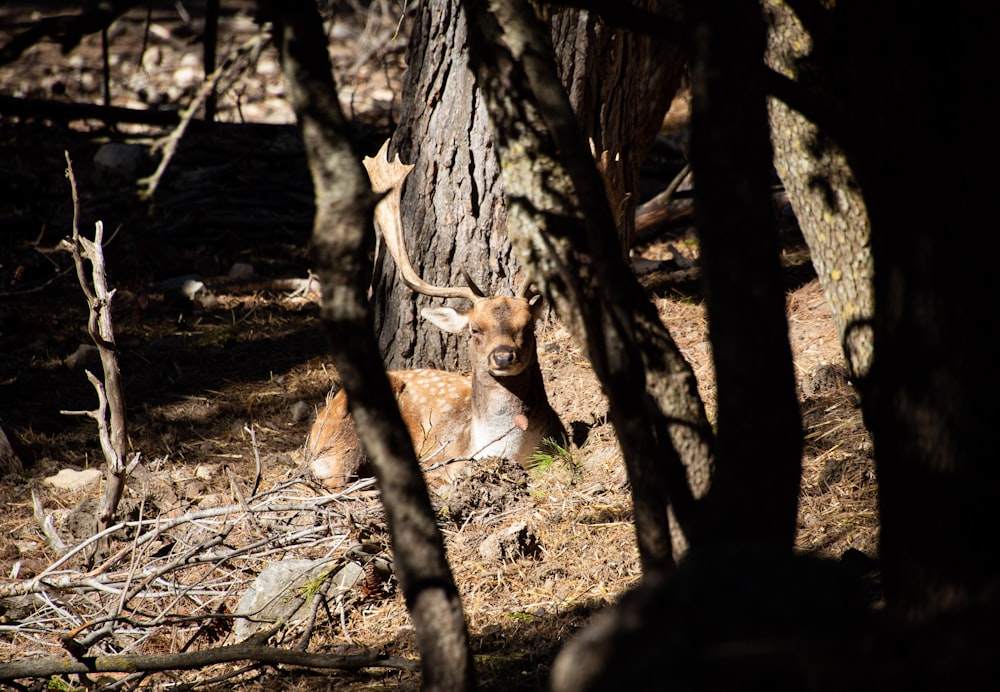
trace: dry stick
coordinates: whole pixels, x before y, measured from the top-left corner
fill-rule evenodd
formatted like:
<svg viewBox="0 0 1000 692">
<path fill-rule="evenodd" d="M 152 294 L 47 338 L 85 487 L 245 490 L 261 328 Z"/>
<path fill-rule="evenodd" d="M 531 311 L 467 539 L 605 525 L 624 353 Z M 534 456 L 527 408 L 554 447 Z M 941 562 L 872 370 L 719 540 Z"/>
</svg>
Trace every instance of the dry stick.
<svg viewBox="0 0 1000 692">
<path fill-rule="evenodd" d="M 221 540 L 205 541 L 194 538 L 192 549 L 179 556 L 175 555 L 156 569 L 156 556 L 149 561 L 138 557 L 153 538 L 178 525 L 179 521 L 165 522 L 149 518 L 110 527 L 109 532 L 118 531 L 127 526 L 139 528 L 139 533 L 124 553 L 132 552 L 133 557 L 124 575 L 102 574 L 100 579 L 80 578 L 53 579 L 55 570 L 71 556 L 67 555 L 30 583 L 37 588 L 3 589 L 6 595 L 12 595 L 11 591 L 35 592 L 58 617 L 44 616 L 37 622 L 45 622 L 45 630 L 54 634 L 64 627 L 70 634 L 59 638 L 64 646 L 76 656 L 83 656 L 88 649 L 112 632 L 111 627 L 128 626 L 148 630 L 159 626 L 203 621 L 207 615 L 176 617 L 171 615 L 175 606 L 192 588 L 208 593 L 215 600 L 226 598 L 233 586 L 216 592 L 218 581 L 209 576 L 201 577 L 194 586 L 183 578 L 175 582 L 163 580 L 164 575 L 211 562 L 215 564 L 214 573 L 219 575 L 228 561 L 241 557 L 263 560 L 267 551 L 259 551 L 261 546 L 278 546 L 274 550 L 287 550 L 288 545 L 316 545 L 316 533 L 329 531 L 325 526 L 312 526 L 294 533 L 275 532 L 272 538 L 223 554 L 209 554 Z M 99 616 L 106 609 L 99 599 L 73 600 L 74 593 L 82 596 L 91 589 L 98 595 L 111 594 L 131 612 L 138 612 L 131 599 L 172 599 L 153 620 L 140 621 L 123 614 L 120 606 L 116 616 Z M 270 490 L 252 499 L 254 506 L 247 511 L 264 514 L 286 511 L 314 511 L 329 502 L 336 502 L 339 496 L 308 498 L 298 504 L 286 502 L 280 496 L 277 502 L 262 502 L 260 498 L 275 494 Z M 229 507 L 192 513 L 179 520 L 192 522 L 207 516 L 233 515 L 238 508 Z M 73 612 L 74 604 L 96 605 L 98 615 Z M 58 601 L 71 609 L 59 608 L 47 596 L 50 590 L 62 592 Z M 25 621 L 13 627 L 0 625 L 4 630 L 17 631 L 31 623 Z M 92 632 L 83 638 L 77 639 L 88 628 Z M 147 533 L 142 534 L 142 527 L 152 527 Z M 145 568 L 135 568 L 141 559 Z"/>
<path fill-rule="evenodd" d="M 104 382 L 99 381 L 88 369 L 87 375 L 98 394 L 99 408 L 89 414 L 97 421 L 101 445 L 107 465 L 105 488 L 98 511 L 97 528 L 99 532 L 111 526 L 124 488 L 125 478 L 124 456 L 127 437 L 124 392 L 118 361 L 110 305 L 116 291 L 108 290 L 103 253 L 103 223 L 99 221 L 95 224 L 95 236 L 93 242 L 81 236 L 79 229 L 80 204 L 78 190 L 68 150 L 65 155 L 73 202 L 73 237 L 69 247 L 77 270 L 78 280 L 89 304 L 88 331 L 99 352 L 104 373 Z M 87 562 L 91 564 L 103 546 L 95 542 L 93 552 L 87 555 Z M 84 259 L 90 260 L 92 289 L 84 269 Z"/>
<path fill-rule="evenodd" d="M 69 548 L 58 534 L 54 524 L 54 517 L 51 515 L 46 515 L 40 500 L 34 490 L 32 490 L 32 499 L 34 515 L 35 520 L 46 539 L 47 546 L 57 554 L 62 555 L 68 552 Z"/>
<path fill-rule="evenodd" d="M 72 548 L 39 574 L 30 579 L 0 587 L 0 597 L 6 597 L 39 593 L 49 589 L 60 590 L 80 587 L 88 582 L 101 583 L 93 578 L 99 575 L 109 568 L 108 564 L 76 578 L 65 577 L 55 582 L 51 576 L 77 554 L 88 549 L 91 545 L 126 527 L 141 528 L 143 524 L 154 524 L 153 530 L 135 539 L 137 544 L 143 545 L 159 537 L 164 533 L 183 524 L 203 519 L 238 513 L 237 508 L 232 506 L 202 510 L 163 523 L 153 519 L 124 522 L 111 526 Z M 316 503 L 313 499 L 299 506 L 283 505 L 276 507 L 266 506 L 253 511 L 267 512 L 284 511 L 314 511 L 333 498 L 317 498 L 326 502 Z M 224 557 L 228 558 L 244 553 L 248 548 L 233 551 Z M 257 547 L 274 539 L 267 539 L 256 542 L 253 547 Z M 131 545 L 121 550 L 120 555 L 126 554 L 132 550 Z M 208 544 L 198 545 L 198 549 L 204 549 Z"/>
<path fill-rule="evenodd" d="M 262 477 L 262 463 L 259 445 L 256 437 L 255 426 L 248 425 L 243 428 L 250 435 L 255 464 L 255 476 L 250 493 L 252 497 L 256 496 Z"/>
</svg>

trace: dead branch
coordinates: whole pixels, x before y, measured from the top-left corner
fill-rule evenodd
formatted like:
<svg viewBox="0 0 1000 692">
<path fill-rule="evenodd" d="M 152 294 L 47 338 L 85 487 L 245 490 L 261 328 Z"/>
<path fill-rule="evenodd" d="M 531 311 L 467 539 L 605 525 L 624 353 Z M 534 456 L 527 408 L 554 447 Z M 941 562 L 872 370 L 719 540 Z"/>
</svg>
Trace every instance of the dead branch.
<svg viewBox="0 0 1000 692">
<path fill-rule="evenodd" d="M 6 64 L 15 60 L 26 50 L 48 37 L 60 42 L 64 55 L 78 45 L 82 38 L 86 35 L 106 30 L 110 24 L 137 2 L 137 0 L 113 0 L 109 2 L 101 3 L 76 15 L 61 15 L 42 18 L 27 30 L 14 36 L 0 50 L 0 65 Z"/>
<path fill-rule="evenodd" d="M 173 126 L 179 122 L 180 116 L 176 111 L 140 109 L 117 106 L 107 106 L 91 103 L 72 103 L 50 99 L 22 98 L 6 95 L 0 95 L 0 113 L 9 116 L 44 118 L 61 121 L 86 120 L 99 120 L 109 125 L 123 123 L 131 123 L 158 126 Z"/>
<path fill-rule="evenodd" d="M 35 491 L 33 489 L 32 496 L 34 515 L 36 522 L 46 539 L 46 543 L 50 549 L 54 551 L 57 555 L 62 555 L 68 552 L 69 548 L 58 534 L 55 528 L 52 515 L 46 515 L 43 507 Z"/>
<path fill-rule="evenodd" d="M 198 510 L 170 519 L 148 516 L 144 509 L 138 519 L 121 522 L 75 546 L 35 577 L 2 585 L 0 598 L 20 598 L 30 606 L 16 620 L 0 621 L 0 632 L 6 638 L 50 646 L 54 654 L 0 666 L 0 682 L 30 677 L 70 673 L 179 670 L 241 660 L 273 665 L 280 664 L 349 669 L 378 666 L 413 670 L 417 663 L 372 652 L 353 656 L 325 656 L 303 652 L 305 638 L 299 638 L 295 652 L 264 645 L 268 638 L 286 630 L 287 618 L 280 619 L 266 631 L 235 645 L 185 652 L 165 657 L 143 654 L 144 643 L 165 628 L 193 643 L 205 631 L 228 633 L 235 618 L 255 619 L 258 611 L 237 613 L 226 607 L 233 597 L 244 592 L 267 565 L 290 555 L 319 554 L 333 566 L 359 561 L 350 536 L 361 513 L 356 507 L 350 515 L 344 506 L 353 503 L 350 493 L 318 496 L 294 480 L 252 495 L 233 505 Z M 130 536 L 127 544 L 95 569 L 85 573 L 71 568 L 72 559 L 95 543 Z M 326 602 L 342 594 L 334 585 L 319 584 L 316 607 L 330 608 Z M 233 530 L 248 526 L 252 515 L 255 532 Z M 370 481 L 351 489 L 351 493 L 372 485 Z M 309 632 L 316 626 L 314 615 L 308 624 Z"/>
<path fill-rule="evenodd" d="M 283 649 L 275 647 L 243 643 L 178 654 L 130 654 L 71 657 L 67 656 L 23 660 L 0 665 L 0 682 L 9 682 L 17 679 L 49 677 L 54 675 L 87 673 L 186 670 L 243 660 L 251 660 L 272 665 L 282 664 L 312 668 L 355 670 L 372 667 L 393 668 L 412 672 L 418 669 L 418 662 L 405 658 L 385 655 L 377 651 L 348 655 L 333 655 Z"/>
<path fill-rule="evenodd" d="M 97 421 L 102 449 L 106 462 L 105 488 L 98 513 L 97 524 L 99 532 L 111 526 L 125 485 L 125 464 L 124 459 L 127 436 L 124 390 L 119 367 L 110 307 L 115 291 L 108 289 L 103 251 L 103 222 L 97 221 L 93 241 L 82 237 L 79 230 L 80 204 L 76 181 L 69 153 L 65 153 L 73 203 L 73 236 L 68 248 L 73 257 L 79 282 L 90 307 L 88 331 L 100 354 L 104 376 L 103 383 L 87 370 L 87 375 L 98 394 L 99 408 L 91 414 Z M 91 263 L 91 275 L 89 281 L 84 266 L 85 259 Z M 102 547 L 97 544 L 87 560 L 92 561 Z"/>
<path fill-rule="evenodd" d="M 690 173 L 690 165 L 686 164 L 665 189 L 638 207 L 635 214 L 636 234 L 635 239 L 637 243 L 648 241 L 659 234 L 682 225 L 691 225 L 694 221 L 694 211 L 693 198 L 676 198 L 677 192 Z"/>
</svg>

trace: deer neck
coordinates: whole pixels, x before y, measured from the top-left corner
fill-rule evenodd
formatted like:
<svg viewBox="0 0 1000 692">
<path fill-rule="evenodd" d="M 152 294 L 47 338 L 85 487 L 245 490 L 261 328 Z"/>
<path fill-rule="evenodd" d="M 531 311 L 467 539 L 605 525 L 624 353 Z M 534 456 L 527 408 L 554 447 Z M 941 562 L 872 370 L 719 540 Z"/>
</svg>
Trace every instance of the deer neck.
<svg viewBox="0 0 1000 692">
<path fill-rule="evenodd" d="M 523 463 L 537 448 L 541 440 L 549 431 L 554 414 L 549 404 L 538 364 L 536 360 L 520 374 L 507 377 L 495 377 L 485 368 L 474 369 L 472 376 L 472 411 L 471 452 L 474 457 L 504 456 Z"/>
</svg>

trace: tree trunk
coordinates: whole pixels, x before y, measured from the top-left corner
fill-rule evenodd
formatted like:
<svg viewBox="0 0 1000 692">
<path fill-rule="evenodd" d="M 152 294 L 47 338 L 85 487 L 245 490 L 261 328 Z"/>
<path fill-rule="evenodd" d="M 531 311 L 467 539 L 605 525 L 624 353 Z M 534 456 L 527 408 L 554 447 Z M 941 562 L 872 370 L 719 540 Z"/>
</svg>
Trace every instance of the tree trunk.
<svg viewBox="0 0 1000 692">
<path fill-rule="evenodd" d="M 402 198 L 402 213 L 407 222 L 408 245 L 414 266 L 427 282 L 442 284 L 460 284 L 463 264 L 486 292 L 515 293 L 526 276 L 511 249 L 500 172 L 488 116 L 469 69 L 466 28 L 459 0 L 426 0 L 420 3 L 411 36 L 403 88 L 403 108 L 393 143 L 404 162 L 415 164 Z M 634 230 L 634 212 L 638 199 L 638 172 L 681 79 L 682 63 L 675 45 L 602 24 L 594 13 L 563 9 L 552 16 L 552 32 L 562 72 L 583 132 L 595 140 L 595 148 L 621 157 L 607 181 L 624 257 Z M 433 299 L 415 296 L 399 282 L 393 262 L 387 258 L 376 268 L 375 299 L 380 349 L 389 368 L 431 366 L 449 369 L 468 369 L 468 357 L 461 339 L 423 324 L 418 315 L 420 307 L 432 305 Z M 659 7 L 664 0 L 649 0 L 643 4 Z"/>
<path fill-rule="evenodd" d="M 880 549 L 888 613 L 904 620 L 950 624 L 958 617 L 981 618 L 1000 607 L 1000 556 L 990 547 L 1000 530 L 1000 516 L 994 508 L 1000 470 L 993 453 L 994 397 L 1000 380 L 995 345 L 981 330 L 989 321 L 978 298 L 995 295 L 993 255 L 966 241 L 993 215 L 994 181 L 981 173 L 991 159 L 981 138 L 989 131 L 977 90 L 959 88 L 946 99 L 928 91 L 982 68 L 991 47 L 985 13 L 877 6 L 839 19 L 852 48 L 851 63 L 864 67 L 850 77 L 857 110 L 872 108 L 879 117 L 859 117 L 860 136 L 849 150 L 852 166 L 863 189 L 871 221 L 875 304 L 875 353 L 869 385 L 862 390 L 862 408 L 874 440 L 880 492 L 881 528 Z M 998 637 L 994 626 L 988 640 L 996 645 Z M 883 43 L 889 34 L 895 38 L 889 50 Z"/>
<path fill-rule="evenodd" d="M 987 63 L 983 52 L 991 44 L 981 33 L 989 23 L 981 13 L 952 10 L 943 14 L 901 3 L 869 5 L 837 4 L 822 7 L 795 2 L 768 4 L 773 16 L 771 61 L 785 74 L 794 63 L 795 83 L 773 82 L 779 96 L 817 124 L 822 134 L 794 131 L 802 121 L 778 114 L 776 140 L 794 136 L 815 149 L 809 162 L 802 155 L 785 159 L 789 168 L 814 163 L 807 183 L 823 192 L 828 199 L 796 209 L 804 230 L 815 228 L 810 246 L 844 337 L 845 350 L 855 372 L 869 375 L 857 379 L 864 416 L 875 443 L 880 496 L 880 551 L 888 613 L 902 620 L 927 622 L 994 608 L 1000 588 L 1000 562 L 992 550 L 983 550 L 1000 528 L 990 497 L 1000 478 L 1000 468 L 982 453 L 991 446 L 991 393 L 998 383 L 995 348 L 979 334 L 983 318 L 971 296 L 987 294 L 992 261 L 990 255 L 959 241 L 991 215 L 992 184 L 980 174 L 985 158 L 980 137 L 989 129 L 975 117 L 982 112 L 975 90 L 959 89 L 945 99 L 932 91 Z M 861 190 L 870 230 L 870 265 L 867 229 L 853 181 Z M 839 149 L 820 147 L 833 139 Z M 790 180 L 808 175 L 792 170 Z M 826 225 L 813 217 L 826 214 Z"/>
<path fill-rule="evenodd" d="M 403 193 L 401 209 L 406 226 L 407 246 L 415 270 L 429 283 L 440 285 L 463 285 L 461 270 L 464 266 L 484 292 L 513 295 L 522 277 L 507 237 L 506 216 L 487 113 L 476 90 L 472 73 L 468 69 L 466 26 L 458 0 L 426 0 L 419 3 L 411 35 L 403 87 L 403 109 L 392 142 L 402 161 L 414 165 Z M 421 321 L 419 308 L 442 305 L 440 300 L 415 295 L 399 281 L 395 265 L 387 256 L 377 271 L 374 299 L 379 336 L 379 348 L 389 368 L 433 367 L 468 370 L 469 361 L 464 337 L 448 334 Z M 467 309 L 469 305 L 454 302 L 456 309 Z"/>
<path fill-rule="evenodd" d="M 548 38 L 526 3 L 497 3 L 492 14 L 473 2 L 464 3 L 470 14 L 470 33 L 474 30 L 472 61 L 493 120 L 509 204 L 511 236 L 523 263 L 530 267 L 541 288 L 592 363 L 609 399 L 609 412 L 620 442 L 632 485 L 640 556 L 646 571 L 670 570 L 673 563 L 666 502 L 675 503 L 682 524 L 691 518 L 693 492 L 684 473 L 678 449 L 704 471 L 711 465 L 711 435 L 689 366 L 677 350 L 621 254 L 612 212 L 601 179 L 552 60 L 536 59 L 547 52 Z"/>
<path fill-rule="evenodd" d="M 776 170 L 785 188 L 810 252 L 811 258 L 832 313 L 852 379 L 857 382 L 868 375 L 873 355 L 872 320 L 874 310 L 872 284 L 873 267 L 870 244 L 870 230 L 863 196 L 840 146 L 814 122 L 778 99 L 772 98 L 769 103 Z M 765 4 L 770 22 L 767 60 L 772 69 L 793 77 L 800 88 L 827 102 L 835 101 L 817 65 L 808 57 L 813 47 L 812 40 L 787 4 L 771 0 Z"/>
<path fill-rule="evenodd" d="M 374 235 L 372 216 L 376 200 L 358 153 L 348 138 L 349 127 L 340 109 L 320 17 L 317 13 L 271 0 L 260 4 L 274 22 L 275 42 L 279 47 L 290 100 L 297 117 L 315 188 L 316 216 L 312 240 L 314 260 L 323 288 L 321 315 L 362 444 L 375 469 L 391 535 L 399 584 L 415 626 L 417 646 L 422 658 L 423 690 L 470 690 L 474 685 L 474 671 L 460 598 L 445 556 L 443 542 L 415 454 L 377 351 L 366 289 L 371 273 L 369 253 Z"/>
<path fill-rule="evenodd" d="M 621 159 L 616 162 L 620 175 L 605 176 L 605 183 L 619 235 L 624 257 L 634 241 L 635 211 L 639 202 L 639 171 L 681 81 L 684 63 L 677 45 L 662 38 L 608 26 L 597 13 L 571 9 L 560 9 L 553 14 L 551 22 L 557 65 L 584 134 L 593 139 L 596 152 L 607 151 Z M 643 0 L 634 4 L 669 17 L 676 3 L 661 0 Z"/>
<path fill-rule="evenodd" d="M 710 542 L 763 544 L 791 552 L 794 543 L 801 464 L 801 427 L 788 333 L 776 227 L 769 192 L 772 152 L 769 139 L 763 64 L 765 30 L 756 1 L 702 0 L 688 4 L 693 35 L 691 160 L 695 179 L 695 212 L 702 253 L 705 291 L 718 393 L 716 474 L 708 498 L 704 525 L 698 528 Z"/>
</svg>

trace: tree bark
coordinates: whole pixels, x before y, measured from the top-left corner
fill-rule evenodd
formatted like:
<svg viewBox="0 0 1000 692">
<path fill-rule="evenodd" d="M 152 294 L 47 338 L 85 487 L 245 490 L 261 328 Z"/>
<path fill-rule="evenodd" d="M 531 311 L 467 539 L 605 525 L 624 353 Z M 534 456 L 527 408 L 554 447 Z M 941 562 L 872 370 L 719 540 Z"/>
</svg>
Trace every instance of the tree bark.
<svg viewBox="0 0 1000 692">
<path fill-rule="evenodd" d="M 852 379 L 857 382 L 868 375 L 873 357 L 872 321 L 874 310 L 872 285 L 873 267 L 870 244 L 870 230 L 864 199 L 842 149 L 831 136 L 813 121 L 780 100 L 772 98 L 769 103 L 776 170 L 784 186 L 810 251 L 811 259 L 831 310 Z M 823 74 L 823 67 L 812 60 L 813 41 L 787 4 L 771 0 L 765 4 L 770 25 L 767 58 L 771 68 L 794 79 L 800 89 L 815 94 L 814 99 L 829 103 L 836 101 Z"/>
<path fill-rule="evenodd" d="M 398 151 L 402 160 L 415 165 L 404 188 L 401 206 L 410 257 L 417 272 L 424 280 L 437 285 L 461 285 L 463 265 L 484 292 L 513 295 L 522 277 L 506 235 L 506 215 L 487 115 L 468 67 L 466 26 L 458 0 L 427 0 L 419 3 L 411 35 L 403 86 L 403 108 L 390 152 Z M 379 336 L 379 348 L 389 368 L 435 367 L 451 370 L 468 370 L 469 363 L 463 338 L 425 324 L 419 317 L 420 307 L 440 306 L 441 300 L 417 296 L 399 281 L 394 263 L 387 256 L 376 271 L 374 299 Z M 463 310 L 469 306 L 458 301 L 453 306 Z"/>
<path fill-rule="evenodd" d="M 448 691 L 471 689 L 474 685 L 474 671 L 460 598 L 446 559 L 442 539 L 413 448 L 378 355 L 366 289 L 371 275 L 370 252 L 374 237 L 373 212 L 376 200 L 361 162 L 348 137 L 348 125 L 340 109 L 321 21 L 311 3 L 308 11 L 270 0 L 261 5 L 275 20 L 275 43 L 279 46 L 290 100 L 296 113 L 314 183 L 317 210 L 312 241 L 315 265 L 323 287 L 321 315 L 361 442 L 374 467 L 393 542 L 398 580 L 416 629 L 417 646 L 423 663 L 423 689 Z"/>
<path fill-rule="evenodd" d="M 791 552 L 794 544 L 801 465 L 802 433 L 788 333 L 777 230 L 769 194 L 772 154 L 769 138 L 763 59 L 766 33 L 757 1 L 698 0 L 687 4 L 693 40 L 691 153 L 697 226 L 702 255 L 703 278 L 718 392 L 716 472 L 699 529 L 710 544 L 760 544 Z"/>
<path fill-rule="evenodd" d="M 526 276 L 511 249 L 499 166 L 485 107 L 468 66 L 468 34 L 459 0 L 427 0 L 419 4 L 411 36 L 403 88 L 403 108 L 392 144 L 404 160 L 415 165 L 403 194 L 402 207 L 413 265 L 426 281 L 443 285 L 461 283 L 461 266 L 466 266 L 477 283 L 488 292 L 513 294 Z M 551 26 L 564 80 L 570 85 L 571 102 L 585 136 L 592 137 L 597 152 L 610 151 L 613 170 L 607 177 L 623 255 L 627 254 L 634 231 L 634 213 L 638 200 L 638 172 L 681 79 L 683 63 L 674 44 L 603 24 L 595 13 L 569 9 L 555 12 Z M 422 324 L 418 309 L 431 305 L 431 298 L 416 297 L 397 280 L 394 264 L 389 258 L 377 266 L 374 287 L 380 349 L 390 369 L 432 365 L 446 369 L 468 369 L 468 356 L 459 338 Z M 643 4 L 655 9 L 673 5 L 663 0 L 646 0 Z"/>
<path fill-rule="evenodd" d="M 596 152 L 609 151 L 616 162 L 620 175 L 605 176 L 605 184 L 615 219 L 623 255 L 627 257 L 634 240 L 636 211 L 639 201 L 639 170 L 662 124 L 664 116 L 681 82 L 684 64 L 678 45 L 659 36 L 638 33 L 606 24 L 598 13 L 569 8 L 554 12 L 551 22 L 558 69 L 583 133 L 593 139 Z M 634 5 L 673 19 L 678 19 L 677 3 L 666 0 L 643 0 Z"/>
</svg>

